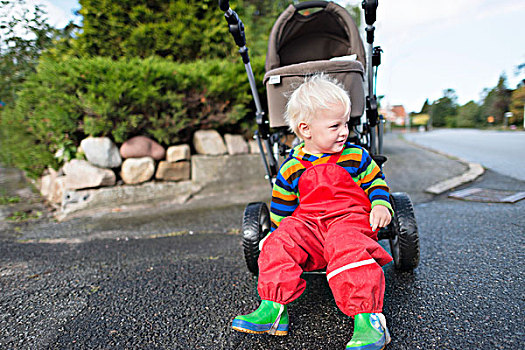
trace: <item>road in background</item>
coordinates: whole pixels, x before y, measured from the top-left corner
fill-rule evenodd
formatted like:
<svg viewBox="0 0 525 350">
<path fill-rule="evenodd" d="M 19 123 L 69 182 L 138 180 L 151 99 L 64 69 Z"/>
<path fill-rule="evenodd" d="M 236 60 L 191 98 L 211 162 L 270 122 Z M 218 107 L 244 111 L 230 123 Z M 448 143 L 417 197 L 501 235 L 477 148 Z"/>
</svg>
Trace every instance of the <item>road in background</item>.
<svg viewBox="0 0 525 350">
<path fill-rule="evenodd" d="M 407 140 L 443 153 L 455 156 L 467 161 L 479 163 L 485 167 L 520 180 L 525 181 L 525 132 L 519 131 L 491 131 L 471 129 L 442 129 L 429 132 L 403 134 Z"/>
</svg>

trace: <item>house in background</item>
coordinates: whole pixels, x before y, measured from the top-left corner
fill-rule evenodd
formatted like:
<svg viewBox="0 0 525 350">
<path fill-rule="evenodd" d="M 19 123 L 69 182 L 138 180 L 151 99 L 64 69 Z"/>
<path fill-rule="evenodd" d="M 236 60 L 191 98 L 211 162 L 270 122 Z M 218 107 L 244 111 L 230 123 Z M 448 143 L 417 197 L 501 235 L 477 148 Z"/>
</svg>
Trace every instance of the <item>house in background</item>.
<svg viewBox="0 0 525 350">
<path fill-rule="evenodd" d="M 393 125 L 404 126 L 408 118 L 408 115 L 403 105 L 387 105 L 386 108 L 380 108 L 379 113 L 383 115 L 386 121 L 395 124 Z"/>
</svg>

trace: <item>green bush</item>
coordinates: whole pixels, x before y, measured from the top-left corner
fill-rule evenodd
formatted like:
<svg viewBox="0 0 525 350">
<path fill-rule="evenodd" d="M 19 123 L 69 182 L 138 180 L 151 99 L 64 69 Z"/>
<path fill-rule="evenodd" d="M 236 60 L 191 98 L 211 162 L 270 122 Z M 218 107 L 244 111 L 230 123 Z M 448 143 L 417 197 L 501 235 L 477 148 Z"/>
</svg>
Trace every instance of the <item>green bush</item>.
<svg viewBox="0 0 525 350">
<path fill-rule="evenodd" d="M 252 97 L 243 64 L 240 59 L 233 62 L 226 60 L 203 60 L 190 63 L 176 63 L 160 58 L 113 60 L 109 58 L 98 57 L 90 59 L 71 59 L 60 62 L 43 58 L 38 67 L 37 72 L 26 80 L 19 95 L 15 106 L 6 109 L 0 114 L 1 160 L 25 170 L 32 176 L 38 175 L 48 166 L 58 167 L 60 161 L 53 156 L 59 149 L 64 154 L 72 154 L 83 138 L 90 136 L 108 136 L 118 144 L 136 135 L 149 136 L 165 146 L 190 141 L 195 130 L 209 128 L 233 132 L 249 133 L 255 126 Z M 256 57 L 251 61 L 257 81 L 261 82 L 264 69 L 264 58 Z"/>
<path fill-rule="evenodd" d="M 37 140 L 30 130 L 26 123 L 19 117 L 22 115 L 16 108 L 7 108 L 0 113 L 0 162 L 6 165 L 13 165 L 25 171 L 29 176 L 34 178 L 39 175 L 49 166 L 57 169 L 58 161 L 54 157 L 53 153 L 49 151 L 47 145 Z"/>
<path fill-rule="evenodd" d="M 124 57 L 149 57 L 153 55 L 169 58 L 178 61 L 189 61 L 201 58 L 215 58 L 231 56 L 234 46 L 224 44 L 232 42 L 228 30 L 228 26 L 224 19 L 224 14 L 219 8 L 217 0 L 174 0 L 170 1 L 152 0 L 147 1 L 139 0 L 80 0 L 81 8 L 78 12 L 83 16 L 82 31 L 73 43 L 77 54 L 84 57 L 95 56 L 106 56 L 115 58 Z M 242 15 L 251 15 L 250 9 L 245 10 L 242 0 L 238 7 Z"/>
</svg>

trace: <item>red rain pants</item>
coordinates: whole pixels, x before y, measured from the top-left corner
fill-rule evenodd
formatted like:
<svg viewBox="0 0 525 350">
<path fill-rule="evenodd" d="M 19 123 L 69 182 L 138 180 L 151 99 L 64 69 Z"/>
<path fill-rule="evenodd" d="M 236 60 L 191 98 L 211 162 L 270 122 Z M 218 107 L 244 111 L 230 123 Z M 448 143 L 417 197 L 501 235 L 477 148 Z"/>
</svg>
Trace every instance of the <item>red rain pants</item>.
<svg viewBox="0 0 525 350">
<path fill-rule="evenodd" d="M 327 279 L 337 305 L 345 315 L 352 316 L 362 313 L 382 312 L 385 283 L 382 267 L 393 259 L 377 242 L 377 234 L 371 231 L 369 220 L 370 201 L 364 192 L 354 181 L 349 173 L 336 163 L 340 154 L 330 156 L 327 163 L 313 166 L 308 162 L 302 162 L 306 169 L 299 181 L 300 204 L 292 215 L 282 220 L 281 225 L 265 240 L 258 262 L 259 268 L 258 291 L 261 298 L 283 304 L 287 304 L 298 298 L 305 289 L 306 283 L 301 277 L 302 271 L 312 271 L 326 268 Z"/>
</svg>

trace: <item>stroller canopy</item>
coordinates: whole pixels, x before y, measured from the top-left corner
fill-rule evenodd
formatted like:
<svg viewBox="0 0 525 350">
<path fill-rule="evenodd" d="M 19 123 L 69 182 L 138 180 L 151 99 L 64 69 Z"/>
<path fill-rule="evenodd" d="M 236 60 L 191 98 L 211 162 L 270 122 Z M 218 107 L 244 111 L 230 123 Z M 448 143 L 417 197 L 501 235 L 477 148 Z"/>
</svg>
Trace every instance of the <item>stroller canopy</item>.
<svg viewBox="0 0 525 350">
<path fill-rule="evenodd" d="M 306 16 L 302 14 L 291 4 L 279 17 L 273 27 L 270 35 L 265 67 L 267 71 L 280 67 L 307 61 L 326 60 L 336 57 L 356 54 L 358 60 L 365 68 L 365 50 L 358 29 L 350 15 L 344 8 L 332 2 L 328 2 L 326 7 L 321 10 Z"/>
</svg>

